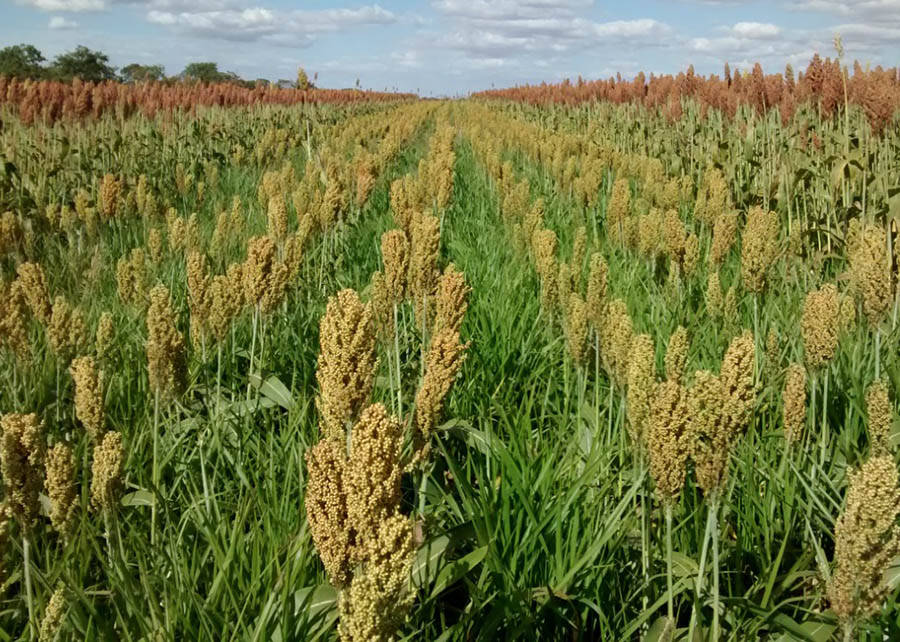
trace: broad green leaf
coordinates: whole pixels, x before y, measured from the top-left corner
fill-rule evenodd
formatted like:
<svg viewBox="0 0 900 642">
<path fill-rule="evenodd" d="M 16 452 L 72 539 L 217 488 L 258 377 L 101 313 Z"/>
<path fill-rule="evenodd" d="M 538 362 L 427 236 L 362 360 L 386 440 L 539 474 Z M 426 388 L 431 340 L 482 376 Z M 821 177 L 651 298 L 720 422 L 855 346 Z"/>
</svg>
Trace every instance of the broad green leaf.
<svg viewBox="0 0 900 642">
<path fill-rule="evenodd" d="M 139 490 L 122 496 L 121 504 L 125 506 L 151 506 L 154 502 L 154 498 L 151 492 L 144 490 Z"/>
<path fill-rule="evenodd" d="M 431 593 L 432 598 L 438 596 L 444 589 L 453 584 L 464 576 L 475 567 L 482 562 L 487 552 L 487 545 L 478 548 L 472 551 L 458 560 L 453 561 L 442 569 L 438 575 Z"/>
</svg>

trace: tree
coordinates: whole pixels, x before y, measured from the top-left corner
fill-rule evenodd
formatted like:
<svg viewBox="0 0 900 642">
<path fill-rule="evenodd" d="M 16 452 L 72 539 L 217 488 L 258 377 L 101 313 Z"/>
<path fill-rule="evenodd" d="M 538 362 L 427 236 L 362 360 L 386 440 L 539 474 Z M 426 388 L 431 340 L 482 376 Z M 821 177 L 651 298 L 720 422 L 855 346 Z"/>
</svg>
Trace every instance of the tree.
<svg viewBox="0 0 900 642">
<path fill-rule="evenodd" d="M 160 65 L 143 65 L 135 63 L 125 66 L 121 71 L 123 81 L 127 83 L 156 82 L 163 80 L 165 76 L 164 66 Z"/>
<path fill-rule="evenodd" d="M 57 56 L 51 69 L 52 74 L 59 79 L 67 80 L 77 77 L 84 81 L 99 82 L 116 78 L 115 68 L 109 65 L 108 55 L 98 51 L 93 51 L 84 46 L 80 45 L 73 50 Z"/>
<path fill-rule="evenodd" d="M 195 62 L 187 65 L 181 74 L 186 80 L 190 80 L 207 83 L 222 82 L 226 75 L 219 71 L 217 63 L 213 62 Z"/>
<path fill-rule="evenodd" d="M 41 64 L 46 60 L 39 50 L 32 45 L 21 44 L 3 48 L 0 52 L 0 74 L 20 78 L 38 78 L 44 75 L 45 70 Z"/>
<path fill-rule="evenodd" d="M 310 83 L 307 75 L 305 71 L 302 67 L 299 67 L 297 74 L 297 84 L 296 82 L 297 89 L 306 90 L 310 88 Z"/>
</svg>

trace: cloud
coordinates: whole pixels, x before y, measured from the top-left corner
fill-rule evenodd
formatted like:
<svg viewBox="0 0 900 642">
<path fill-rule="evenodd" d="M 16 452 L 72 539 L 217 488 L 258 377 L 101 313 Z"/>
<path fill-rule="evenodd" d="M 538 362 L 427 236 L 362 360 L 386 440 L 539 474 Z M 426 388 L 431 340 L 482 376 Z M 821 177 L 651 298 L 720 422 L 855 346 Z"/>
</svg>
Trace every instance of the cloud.
<svg viewBox="0 0 900 642">
<path fill-rule="evenodd" d="M 205 38 L 248 41 L 264 39 L 277 44 L 297 46 L 309 46 L 318 34 L 334 32 L 358 26 L 391 24 L 397 21 L 397 16 L 375 4 L 352 9 L 340 8 L 314 11 L 304 10 L 279 10 L 260 7 L 233 9 L 186 11 L 166 11 L 151 9 L 146 16 L 149 22 L 174 29 L 181 32 Z"/>
<path fill-rule="evenodd" d="M 105 5 L 103 0 L 16 0 L 17 4 L 29 6 L 42 11 L 51 12 L 78 12 L 99 11 L 104 9 Z"/>
<path fill-rule="evenodd" d="M 77 28 L 78 26 L 77 22 L 69 20 L 61 16 L 54 16 L 50 18 L 48 28 L 52 30 L 69 30 Z"/>
<path fill-rule="evenodd" d="M 900 0 L 858 0 L 851 2 L 845 2 L 834 0 L 795 0 L 791 6 L 792 9 L 800 11 L 815 11 L 835 14 L 841 16 L 851 16 L 855 19 L 862 22 L 881 21 L 896 23 L 900 22 Z"/>
<path fill-rule="evenodd" d="M 737 38 L 758 39 L 765 39 L 776 38 L 782 33 L 782 29 L 776 25 L 767 23 L 751 22 L 739 22 L 729 29 Z"/>
</svg>

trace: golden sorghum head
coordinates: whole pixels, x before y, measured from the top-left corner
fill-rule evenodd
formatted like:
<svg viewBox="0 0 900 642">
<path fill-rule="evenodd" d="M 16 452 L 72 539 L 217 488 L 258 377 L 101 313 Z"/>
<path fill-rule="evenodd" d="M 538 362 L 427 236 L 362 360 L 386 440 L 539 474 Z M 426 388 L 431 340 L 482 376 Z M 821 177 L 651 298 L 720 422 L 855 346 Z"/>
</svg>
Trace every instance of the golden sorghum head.
<svg viewBox="0 0 900 642">
<path fill-rule="evenodd" d="M 240 308 L 244 307 L 248 302 L 245 295 L 244 280 L 244 263 L 231 263 L 226 270 L 226 276 L 230 285 L 231 296 L 234 297 L 235 304 Z"/>
<path fill-rule="evenodd" d="M 21 224 L 15 214 L 11 211 L 5 211 L 0 217 L 0 256 L 4 256 L 12 253 L 20 247 L 22 236 Z"/>
<path fill-rule="evenodd" d="M 409 258 L 410 245 L 405 233 L 400 229 L 393 229 L 384 233 L 381 238 L 381 249 L 384 265 L 384 277 L 391 302 L 400 303 L 406 297 L 407 281 L 407 275 L 409 271 Z"/>
<path fill-rule="evenodd" d="M 115 331 L 112 314 L 108 311 L 104 311 L 99 318 L 98 323 L 95 341 L 96 355 L 97 359 L 102 360 L 106 359 L 110 357 L 115 343 Z"/>
<path fill-rule="evenodd" d="M 740 335 L 732 340 L 725 353 L 720 374 L 723 396 L 723 408 L 734 435 L 740 435 L 745 431 L 752 416 L 756 401 L 755 369 L 756 365 L 755 342 L 753 332 L 745 331 Z"/>
<path fill-rule="evenodd" d="M 668 209 L 664 215 L 663 230 L 663 234 L 666 252 L 670 260 L 678 266 L 682 266 L 684 259 L 686 248 L 686 231 L 676 209 Z"/>
<path fill-rule="evenodd" d="M 277 263 L 273 268 L 269 276 L 267 286 L 260 304 L 260 309 L 263 314 L 268 314 L 272 312 L 279 306 L 286 296 L 290 280 L 290 269 L 283 263 Z"/>
<path fill-rule="evenodd" d="M 615 384 L 622 386 L 626 384 L 629 359 L 629 352 L 633 336 L 633 323 L 626 306 L 625 302 L 620 299 L 616 299 L 609 303 L 600 336 L 600 350 L 603 357 L 608 374 Z"/>
<path fill-rule="evenodd" d="M 606 305 L 608 274 L 608 266 L 603 256 L 599 251 L 591 254 L 586 293 L 586 301 L 588 317 L 595 330 L 599 329 L 602 325 Z"/>
<path fill-rule="evenodd" d="M 784 433 L 786 441 L 790 444 L 796 443 L 801 438 L 806 422 L 807 409 L 806 404 L 806 371 L 803 365 L 798 363 L 791 363 L 788 367 L 783 392 L 783 411 Z"/>
<path fill-rule="evenodd" d="M 700 259 L 699 239 L 695 233 L 691 233 L 685 238 L 683 261 L 683 273 L 685 277 L 690 277 L 696 269 Z"/>
<path fill-rule="evenodd" d="M 98 372 L 94 359 L 90 355 L 73 359 L 70 369 L 75 385 L 75 412 L 94 444 L 99 443 L 105 430 L 102 382 L 102 373 Z"/>
<path fill-rule="evenodd" d="M 50 517 L 52 526 L 63 538 L 67 538 L 74 524 L 75 513 L 78 507 L 78 495 L 75 474 L 75 464 L 71 449 L 63 443 L 58 443 L 48 450 L 46 460 L 46 476 L 45 485 L 51 506 Z"/>
<path fill-rule="evenodd" d="M 804 302 L 801 322 L 803 341 L 807 363 L 810 368 L 816 369 L 831 361 L 834 357 L 838 346 L 838 332 L 840 320 L 840 305 L 836 286 L 832 284 L 826 284 L 820 290 L 812 291 L 807 294 Z"/>
<path fill-rule="evenodd" d="M 628 431 L 632 446 L 640 456 L 645 452 L 650 417 L 651 403 L 656 394 L 657 384 L 656 380 L 655 347 L 652 337 L 648 334 L 638 334 L 631 341 L 627 366 L 627 393 L 626 397 L 628 424 Z"/>
<path fill-rule="evenodd" d="M 617 178 L 613 185 L 611 196 L 607 208 L 606 220 L 607 236 L 614 243 L 622 245 L 627 244 L 628 235 L 627 224 L 629 217 L 630 186 L 627 178 Z"/>
<path fill-rule="evenodd" d="M 437 217 L 427 214 L 417 214 L 413 220 L 408 285 L 411 297 L 417 302 L 421 300 L 423 296 L 429 296 L 434 292 L 438 271 L 437 266 L 440 244 L 440 221 Z"/>
<path fill-rule="evenodd" d="M 454 264 L 450 263 L 446 267 L 438 282 L 435 300 L 435 315 L 434 330 L 435 334 L 445 327 L 459 332 L 468 307 L 467 295 L 471 292 L 471 288 L 467 286 L 464 273 L 457 270 Z"/>
<path fill-rule="evenodd" d="M 373 273 L 370 285 L 371 291 L 371 301 L 378 337 L 384 341 L 393 341 L 395 328 L 394 319 L 394 305 L 390 291 L 383 273 L 378 271 Z"/>
<path fill-rule="evenodd" d="M 115 217 L 118 205 L 121 188 L 121 183 L 114 175 L 107 173 L 103 177 L 100 183 L 99 190 L 99 203 L 101 216 L 107 221 Z"/>
<path fill-rule="evenodd" d="M 288 273 L 289 281 L 294 281 L 299 274 L 302 264 L 305 239 L 298 234 L 295 234 L 288 237 L 284 243 L 283 252 L 283 263 L 288 269 Z"/>
<path fill-rule="evenodd" d="M 91 496 L 91 506 L 96 511 L 110 512 L 114 510 L 119 498 L 119 492 L 122 485 L 122 479 L 125 455 L 120 432 L 110 431 L 105 434 L 102 441 L 94 447 L 92 467 Z"/>
<path fill-rule="evenodd" d="M 582 225 L 576 229 L 573 241 L 573 248 L 570 263 L 576 279 L 580 281 L 586 254 L 587 244 L 587 233 L 586 226 Z"/>
<path fill-rule="evenodd" d="M 283 196 L 278 195 L 270 198 L 268 202 L 267 218 L 268 230 L 268 235 L 274 239 L 279 241 L 283 241 L 287 235 L 288 221 L 287 207 Z"/>
<path fill-rule="evenodd" d="M 567 298 L 567 305 L 563 312 L 563 325 L 568 351 L 575 365 L 579 367 L 585 365 L 588 355 L 588 341 L 589 323 L 586 303 L 579 293 L 571 292 Z"/>
<path fill-rule="evenodd" d="M 231 227 L 231 217 L 228 211 L 221 211 L 218 216 L 216 224 L 210 242 L 210 253 L 215 257 L 220 259 L 223 258 L 227 250 L 230 246 L 233 235 Z"/>
<path fill-rule="evenodd" d="M 43 487 L 43 472 L 46 447 L 43 425 L 35 414 L 9 413 L 0 418 L 0 470 L 4 481 L 6 509 L 12 517 L 16 518 L 22 528 L 29 529 L 40 513 L 39 494 Z"/>
<path fill-rule="evenodd" d="M 446 397 L 465 359 L 465 353 L 470 343 L 461 343 L 458 331 L 452 328 L 446 327 L 434 334 L 426 357 L 423 381 L 415 397 L 415 420 L 417 431 L 414 441 L 415 454 L 414 460 L 426 455 L 431 435 L 439 420 L 442 413 Z"/>
<path fill-rule="evenodd" d="M 189 307 L 192 315 L 196 314 L 204 320 L 208 312 L 208 289 L 210 281 L 205 254 L 192 249 L 187 256 L 186 266 Z"/>
<path fill-rule="evenodd" d="M 354 530 L 357 548 L 354 552 L 355 561 L 360 561 L 364 542 L 372 541 L 377 537 L 378 525 L 387 519 L 397 511 L 401 501 L 400 484 L 403 470 L 400 461 L 403 439 L 403 427 L 397 419 L 391 416 L 382 404 L 376 403 L 363 410 L 351 433 L 351 450 L 343 478 L 346 496 L 348 522 Z"/>
<path fill-rule="evenodd" d="M 706 306 L 707 312 L 712 318 L 717 319 L 721 318 L 724 313 L 724 303 L 722 290 L 720 282 L 719 272 L 714 270 L 709 273 L 708 280 L 706 298 Z"/>
<path fill-rule="evenodd" d="M 737 291 L 736 286 L 732 285 L 725 294 L 723 309 L 724 317 L 727 323 L 733 324 L 737 324 L 739 320 L 738 306 Z"/>
<path fill-rule="evenodd" d="M 369 398 L 373 384 L 376 365 L 375 346 L 375 336 L 372 305 L 363 305 L 354 289 L 344 289 L 328 300 L 325 313 L 320 322 L 320 351 L 316 374 L 319 390 L 316 402 L 320 417 L 322 435 L 342 444 L 346 439 L 346 431 Z"/>
<path fill-rule="evenodd" d="M 741 258 L 741 275 L 743 287 L 748 291 L 758 293 L 765 289 L 768 272 L 776 260 L 779 249 L 778 239 L 779 231 L 779 223 L 777 213 L 758 207 L 753 207 L 748 214 L 742 237 Z"/>
<path fill-rule="evenodd" d="M 707 371 L 695 372 L 693 384 L 688 392 L 688 409 L 690 438 L 689 445 L 698 484 L 707 495 L 716 492 L 724 482 L 733 438 L 724 419 L 721 406 L 723 397 L 721 383 L 718 377 Z"/>
<path fill-rule="evenodd" d="M 835 524 L 835 567 L 827 589 L 827 594 L 833 610 L 845 627 L 852 628 L 857 622 L 877 613 L 890 593 L 890 588 L 885 579 L 885 572 L 900 553 L 900 486 L 897 469 L 892 457 L 886 454 L 869 458 L 858 471 L 851 473 L 844 511 Z"/>
<path fill-rule="evenodd" d="M 119 298 L 125 303 L 142 307 L 145 305 L 151 277 L 150 268 L 143 248 L 133 248 L 130 253 L 128 258 L 123 257 L 117 262 L 116 277 Z"/>
<path fill-rule="evenodd" d="M 308 476 L 305 498 L 306 513 L 315 546 L 332 585 L 340 588 L 349 582 L 351 575 L 351 533 L 347 520 L 347 510 L 345 489 L 346 457 L 344 444 L 327 438 L 323 439 L 306 453 Z"/>
<path fill-rule="evenodd" d="M 232 280 L 225 275 L 216 275 L 211 280 L 208 291 L 208 325 L 210 333 L 216 342 L 221 342 L 225 339 L 233 321 L 240 312 L 242 297 L 241 291 L 236 292 Z"/>
<path fill-rule="evenodd" d="M 150 291 L 150 304 L 147 315 L 147 324 L 148 334 L 146 346 L 148 362 L 148 372 L 151 390 L 165 400 L 179 396 L 184 387 L 185 379 L 185 349 L 183 337 L 177 329 L 168 289 L 159 284 Z"/>
<path fill-rule="evenodd" d="M 19 265 L 17 269 L 18 279 L 26 301 L 33 315 L 44 325 L 48 325 L 50 321 L 52 310 L 49 293 L 42 265 L 35 263 L 27 262 Z"/>
<path fill-rule="evenodd" d="M 888 392 L 888 387 L 883 379 L 870 384 L 866 392 L 866 407 L 868 432 L 873 452 L 880 454 L 891 452 L 891 436 L 893 425 L 893 411 Z"/>
<path fill-rule="evenodd" d="M 50 321 L 47 327 L 47 334 L 51 347 L 61 362 L 68 363 L 74 355 L 81 351 L 88 341 L 87 327 L 82 312 L 80 308 L 70 306 L 62 296 L 58 296 L 54 301 Z"/>
<path fill-rule="evenodd" d="M 870 224 L 864 228 L 858 238 L 849 249 L 848 256 L 850 264 L 850 271 L 855 288 L 862 301 L 863 312 L 870 324 L 874 327 L 882 321 L 890 308 L 892 299 L 890 274 L 891 266 L 891 258 L 887 251 L 885 230 L 882 226 Z"/>
<path fill-rule="evenodd" d="M 341 592 L 339 604 L 340 621 L 339 626 L 340 639 L 344 641 L 392 640 L 414 600 L 414 594 L 411 588 L 411 572 L 416 550 L 412 524 L 409 519 L 399 514 L 395 514 L 378 524 L 376 537 L 371 541 L 364 543 L 364 562 L 358 567 L 348 588 Z"/>
<path fill-rule="evenodd" d="M 536 231 L 532 242 L 536 268 L 541 281 L 541 306 L 546 314 L 553 314 L 556 308 L 558 300 L 558 267 L 556 255 L 558 241 L 554 231 L 546 228 Z"/>
<path fill-rule="evenodd" d="M 679 326 L 672 334 L 669 339 L 664 359 L 665 367 L 666 379 L 678 383 L 682 383 L 685 372 L 688 351 L 689 349 L 689 340 L 687 331 L 683 326 Z"/>
<path fill-rule="evenodd" d="M 687 459 L 690 445 L 688 397 L 686 389 L 678 382 L 670 379 L 657 385 L 650 403 L 647 439 L 650 471 L 655 483 L 657 495 L 662 502 L 671 504 L 677 501 L 685 480 Z"/>
<path fill-rule="evenodd" d="M 20 362 L 24 362 L 30 355 L 30 347 L 26 323 L 28 312 L 24 296 L 20 282 L 17 280 L 8 286 L 0 278 L 0 339 L 13 351 Z"/>
<path fill-rule="evenodd" d="M 777 369 L 780 363 L 780 351 L 778 334 L 775 328 L 771 328 L 767 333 L 765 355 L 766 353 L 766 362 L 768 367 L 774 370 Z"/>
<path fill-rule="evenodd" d="M 376 168 L 372 155 L 364 150 L 357 155 L 356 170 L 356 204 L 360 207 L 365 204 L 376 182 Z"/>
<path fill-rule="evenodd" d="M 65 588 L 60 584 L 51 596 L 44 613 L 39 629 L 39 640 L 42 642 L 52 642 L 57 636 L 62 626 L 66 613 L 66 597 Z"/>
<path fill-rule="evenodd" d="M 259 305 L 270 286 L 271 276 L 276 264 L 276 244 L 268 235 L 260 237 L 251 237 L 248 241 L 247 255 L 243 268 L 244 294 L 247 301 L 253 305 Z"/>
<path fill-rule="evenodd" d="M 637 226 L 636 230 L 637 238 L 633 240 L 640 254 L 649 260 L 653 260 L 663 252 L 663 215 L 658 209 L 652 208 L 649 213 L 640 215 L 637 219 Z"/>
<path fill-rule="evenodd" d="M 147 248 L 151 259 L 155 264 L 159 264 L 162 260 L 163 254 L 163 240 L 161 232 L 158 228 L 153 227 L 148 230 Z"/>
<path fill-rule="evenodd" d="M 735 241 L 737 232 L 738 224 L 737 212 L 731 211 L 722 211 L 715 219 L 713 229 L 713 233 L 709 256 L 710 268 L 716 268 L 720 266 L 731 249 Z"/>
</svg>

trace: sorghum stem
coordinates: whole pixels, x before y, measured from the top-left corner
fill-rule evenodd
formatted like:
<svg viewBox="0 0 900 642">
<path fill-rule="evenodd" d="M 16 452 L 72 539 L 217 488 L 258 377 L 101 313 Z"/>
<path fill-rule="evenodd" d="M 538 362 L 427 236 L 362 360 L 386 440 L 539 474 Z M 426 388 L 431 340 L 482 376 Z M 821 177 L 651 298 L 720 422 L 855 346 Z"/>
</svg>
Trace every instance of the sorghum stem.
<svg viewBox="0 0 900 642">
<path fill-rule="evenodd" d="M 151 505 L 151 545 L 155 544 L 156 536 L 156 509 L 158 490 L 159 471 L 158 470 L 159 433 L 158 429 L 159 411 L 159 390 L 157 389 L 155 393 L 154 404 L 153 432 L 152 436 L 153 442 L 152 485 L 153 484 L 154 499 Z"/>
<path fill-rule="evenodd" d="M 672 544 L 672 503 L 667 501 L 665 508 L 666 532 L 666 547 L 667 569 L 667 613 L 670 624 L 674 629 L 673 583 L 672 560 L 673 555 Z"/>
<path fill-rule="evenodd" d="M 32 593 L 31 568 L 30 551 L 31 548 L 30 535 L 27 531 L 23 538 L 23 560 L 25 588 L 29 627 L 35 627 L 34 612 Z"/>
</svg>

